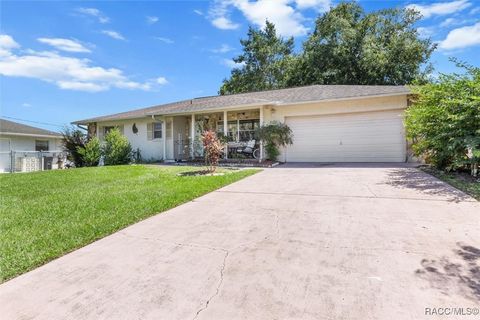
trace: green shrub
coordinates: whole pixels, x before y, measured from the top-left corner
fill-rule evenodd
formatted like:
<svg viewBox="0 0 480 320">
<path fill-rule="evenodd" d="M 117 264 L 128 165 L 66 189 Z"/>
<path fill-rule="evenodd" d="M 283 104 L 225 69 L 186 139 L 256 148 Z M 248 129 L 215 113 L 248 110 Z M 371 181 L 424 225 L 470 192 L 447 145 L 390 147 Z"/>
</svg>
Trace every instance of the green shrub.
<svg viewBox="0 0 480 320">
<path fill-rule="evenodd" d="M 293 138 L 291 129 L 285 124 L 277 122 L 272 122 L 262 126 L 257 129 L 255 134 L 260 140 L 264 142 L 265 148 L 266 153 L 269 160 L 275 161 L 280 153 L 279 147 L 284 147 L 293 143 Z"/>
<path fill-rule="evenodd" d="M 104 157 L 105 165 L 114 165 L 127 164 L 132 161 L 132 148 L 127 138 L 121 134 L 118 128 L 114 128 L 107 133 L 105 137 L 105 144 L 102 149 Z"/>
<path fill-rule="evenodd" d="M 97 166 L 99 163 L 102 154 L 101 151 L 100 140 L 96 137 L 94 137 L 88 141 L 85 145 L 84 147 L 78 147 L 77 151 L 81 156 L 85 166 Z"/>
<path fill-rule="evenodd" d="M 465 65 L 457 62 L 457 66 L 464 68 L 467 72 L 463 74 L 441 74 L 436 82 L 422 86 L 412 87 L 414 94 L 413 105 L 409 107 L 406 113 L 406 125 L 408 137 L 413 140 L 413 151 L 418 155 L 423 155 L 428 163 L 432 164 L 436 167 L 447 171 L 470 168 L 474 175 L 480 159 L 479 153 L 480 147 L 480 69 Z"/>
<path fill-rule="evenodd" d="M 70 127 L 65 127 L 62 131 L 62 136 L 63 136 L 62 140 L 63 146 L 68 152 L 67 159 L 73 162 L 76 167 L 81 167 L 85 165 L 83 159 L 82 155 L 78 153 L 79 148 L 84 148 L 87 138 L 85 133 L 79 129 L 72 126 Z"/>
</svg>

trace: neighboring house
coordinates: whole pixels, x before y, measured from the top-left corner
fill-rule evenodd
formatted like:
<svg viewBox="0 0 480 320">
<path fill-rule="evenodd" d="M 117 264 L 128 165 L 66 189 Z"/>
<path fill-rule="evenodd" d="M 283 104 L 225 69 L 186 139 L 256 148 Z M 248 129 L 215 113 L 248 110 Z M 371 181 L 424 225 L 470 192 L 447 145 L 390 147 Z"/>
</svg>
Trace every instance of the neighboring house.
<svg viewBox="0 0 480 320">
<path fill-rule="evenodd" d="M 33 171 L 53 169 L 58 168 L 58 158 L 61 154 L 63 149 L 61 142 L 62 137 L 59 133 L 30 126 L 11 121 L 0 119 L 0 172 L 25 171 Z"/>
<path fill-rule="evenodd" d="M 251 140 L 255 129 L 264 123 L 275 121 L 285 123 L 292 129 L 294 137 L 293 145 L 284 149 L 279 159 L 288 162 L 405 162 L 407 158 L 407 146 L 403 121 L 404 112 L 407 107 L 409 91 L 407 87 L 401 86 L 317 85 L 302 87 L 220 96 L 202 97 L 73 122 L 80 125 L 87 125 L 90 134 L 102 138 L 112 127 L 118 127 L 129 140 L 134 149 L 140 149 L 143 159 L 169 160 L 190 158 L 202 155 L 200 136 L 204 128 L 212 128 L 220 134 L 226 133 L 230 141 L 239 142 Z"/>
</svg>

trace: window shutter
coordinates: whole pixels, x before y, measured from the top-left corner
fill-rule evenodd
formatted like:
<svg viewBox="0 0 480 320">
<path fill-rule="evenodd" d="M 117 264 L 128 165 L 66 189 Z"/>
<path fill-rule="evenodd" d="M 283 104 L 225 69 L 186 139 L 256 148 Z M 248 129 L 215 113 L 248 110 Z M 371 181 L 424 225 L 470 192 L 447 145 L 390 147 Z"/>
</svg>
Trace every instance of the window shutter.
<svg viewBox="0 0 480 320">
<path fill-rule="evenodd" d="M 153 123 L 147 123 L 147 140 L 152 140 L 153 138 Z"/>
<path fill-rule="evenodd" d="M 120 125 L 119 127 L 118 125 L 118 128 L 121 134 L 124 135 L 124 125 Z"/>
<path fill-rule="evenodd" d="M 103 140 L 104 136 L 104 128 L 103 126 L 99 126 L 97 129 L 97 133 L 98 133 L 97 135 L 100 140 Z"/>
</svg>

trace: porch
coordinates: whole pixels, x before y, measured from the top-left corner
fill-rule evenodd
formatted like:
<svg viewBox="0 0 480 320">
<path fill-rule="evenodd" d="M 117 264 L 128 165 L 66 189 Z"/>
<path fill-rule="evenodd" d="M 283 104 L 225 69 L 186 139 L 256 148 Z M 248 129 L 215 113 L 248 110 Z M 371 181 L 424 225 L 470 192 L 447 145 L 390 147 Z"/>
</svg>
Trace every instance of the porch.
<svg viewBox="0 0 480 320">
<path fill-rule="evenodd" d="M 263 159 L 263 154 L 262 145 L 255 136 L 255 131 L 263 122 L 263 108 L 255 108 L 257 109 L 236 110 L 205 113 L 197 113 L 165 116 L 163 129 L 164 137 L 164 149 L 165 161 L 184 161 L 204 158 L 201 138 L 201 134 L 206 130 L 214 130 L 222 141 L 225 142 L 224 159 L 246 159 L 251 158 L 260 161 Z"/>
</svg>

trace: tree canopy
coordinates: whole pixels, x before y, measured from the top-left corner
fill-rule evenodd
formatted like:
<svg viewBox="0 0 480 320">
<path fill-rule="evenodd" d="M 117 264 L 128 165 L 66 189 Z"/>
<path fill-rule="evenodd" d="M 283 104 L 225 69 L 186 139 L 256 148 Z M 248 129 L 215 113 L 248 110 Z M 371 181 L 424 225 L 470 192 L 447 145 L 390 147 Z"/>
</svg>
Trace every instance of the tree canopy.
<svg viewBox="0 0 480 320">
<path fill-rule="evenodd" d="M 414 25 L 421 17 L 419 13 L 411 9 L 399 8 L 387 9 L 366 13 L 358 3 L 354 2 L 343 2 L 317 18 L 314 30 L 303 43 L 303 50 L 297 54 L 293 53 L 294 41 L 292 37 L 286 40 L 276 34 L 274 25 L 267 21 L 264 31 L 249 27 L 248 38 L 240 41 L 244 52 L 233 60 L 238 63 L 243 63 L 241 67 L 233 69 L 229 79 L 225 79 L 219 94 L 235 93 L 316 84 L 400 85 L 408 84 L 415 80 L 425 80 L 431 69 L 428 61 L 436 45 L 429 39 L 422 39 Z"/>
<path fill-rule="evenodd" d="M 280 88 L 286 87 L 285 76 L 289 61 L 292 57 L 294 42 L 293 37 L 285 40 L 281 37 L 277 36 L 274 24 L 267 21 L 265 28 L 260 30 L 250 27 L 246 39 L 239 40 L 243 48 L 243 53 L 232 60 L 242 67 L 232 69 L 230 79 L 225 79 L 220 89 L 220 94 L 228 94 Z"/>
</svg>

